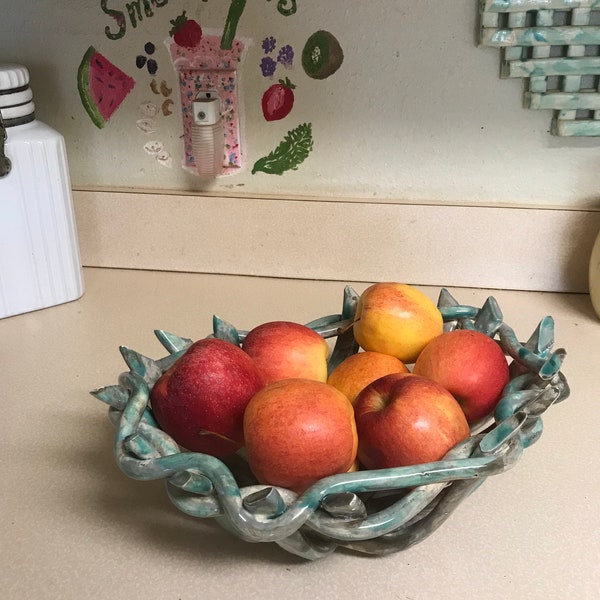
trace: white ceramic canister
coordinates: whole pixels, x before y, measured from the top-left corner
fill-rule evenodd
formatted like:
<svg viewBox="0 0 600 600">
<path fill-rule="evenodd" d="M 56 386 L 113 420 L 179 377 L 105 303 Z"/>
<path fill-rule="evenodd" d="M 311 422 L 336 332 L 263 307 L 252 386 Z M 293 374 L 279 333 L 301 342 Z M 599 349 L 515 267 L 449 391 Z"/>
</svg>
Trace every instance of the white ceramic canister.
<svg viewBox="0 0 600 600">
<path fill-rule="evenodd" d="M 0 318 L 6 317 L 60 304 L 77 299 L 83 294 L 84 288 L 64 139 L 61 134 L 36 119 L 32 93 L 29 84 L 29 73 L 26 67 L 12 64 L 0 64 Z"/>
</svg>

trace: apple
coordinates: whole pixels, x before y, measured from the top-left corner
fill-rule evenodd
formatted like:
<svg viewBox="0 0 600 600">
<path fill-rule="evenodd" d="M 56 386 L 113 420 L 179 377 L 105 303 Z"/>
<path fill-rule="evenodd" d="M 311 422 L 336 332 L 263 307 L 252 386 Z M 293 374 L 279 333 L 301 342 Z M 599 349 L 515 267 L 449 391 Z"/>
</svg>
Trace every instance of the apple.
<svg viewBox="0 0 600 600">
<path fill-rule="evenodd" d="M 347 472 L 354 467 L 358 442 L 353 407 L 344 394 L 332 386 L 319 381 L 304 379 L 284 379 L 267 385 L 252 398 L 246 409 L 244 417 L 244 433 L 247 459 L 250 468 L 260 483 L 283 487 L 301 493 L 318 480 L 329 475 Z"/>
<path fill-rule="evenodd" d="M 362 465 L 368 469 L 376 469 L 407 466 L 440 460 L 452 447 L 469 436 L 470 430 L 464 414 L 453 396 L 439 384 L 420 376 L 409 373 L 397 373 L 384 376 L 368 385 L 357 397 L 354 406 L 359 442 L 358 457 Z"/>
<path fill-rule="evenodd" d="M 393 356 L 371 351 L 354 353 L 342 361 L 329 375 L 327 382 L 343 392 L 353 404 L 358 395 L 368 384 L 385 375 L 398 372 L 409 372 L 408 368 L 400 360 Z"/>
<path fill-rule="evenodd" d="M 248 402 L 264 385 L 258 371 L 251 358 L 235 344 L 215 338 L 206 338 L 192 344 L 183 356 L 157 380 L 151 392 L 150 400 L 152 411 L 160 427 L 182 446 L 191 451 L 206 453 L 218 457 L 224 457 L 234 453 L 243 446 L 243 415 Z"/>
<path fill-rule="evenodd" d="M 414 362 L 423 348 L 434 338 L 443 332 L 443 318 L 435 303 L 419 290 L 407 284 L 384 282 L 369 286 L 359 297 L 353 325 L 354 336 L 359 345 L 365 350 L 375 351 L 394 356 L 408 365 Z"/>
<path fill-rule="evenodd" d="M 327 376 L 327 362 L 329 347 L 325 339 L 313 330 L 306 326 L 298 323 L 286 321 L 271 321 L 257 326 L 248 332 L 242 344 L 242 348 L 254 361 L 265 384 L 284 379 L 297 378 L 313 379 L 317 381 L 326 382 Z"/>
<path fill-rule="evenodd" d="M 462 408 L 469 423 L 479 420 L 493 411 L 501 396 L 503 390 L 509 381 L 509 366 L 503 351 L 493 339 L 477 330 L 457 329 L 443 334 L 429 343 L 421 353 L 413 368 L 413 373 L 424 376 L 435 381 L 451 392 Z"/>
</svg>

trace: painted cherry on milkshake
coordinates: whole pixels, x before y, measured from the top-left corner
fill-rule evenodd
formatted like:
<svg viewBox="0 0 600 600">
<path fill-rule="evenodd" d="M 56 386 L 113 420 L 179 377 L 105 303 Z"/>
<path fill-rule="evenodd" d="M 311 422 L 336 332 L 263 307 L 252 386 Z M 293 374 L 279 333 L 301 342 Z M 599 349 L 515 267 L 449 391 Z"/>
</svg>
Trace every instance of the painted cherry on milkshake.
<svg viewBox="0 0 600 600">
<path fill-rule="evenodd" d="M 262 109 L 265 120 L 270 121 L 280 120 L 287 116 L 292 110 L 294 103 L 294 90 L 296 86 L 286 77 L 285 80 L 281 79 L 279 83 L 271 85 L 264 93 L 262 99 Z"/>
</svg>

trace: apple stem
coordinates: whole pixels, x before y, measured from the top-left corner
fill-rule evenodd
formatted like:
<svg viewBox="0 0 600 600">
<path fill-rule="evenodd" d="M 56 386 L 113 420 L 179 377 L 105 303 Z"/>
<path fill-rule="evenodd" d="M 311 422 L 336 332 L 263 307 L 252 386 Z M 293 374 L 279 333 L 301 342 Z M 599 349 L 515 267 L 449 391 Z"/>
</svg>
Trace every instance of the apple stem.
<svg viewBox="0 0 600 600">
<path fill-rule="evenodd" d="M 354 322 L 354 321 L 343 327 L 341 327 L 337 329 L 337 333 L 341 335 L 347 332 L 351 329 L 353 328 Z M 356 319 L 359 320 L 361 319 Z"/>
</svg>

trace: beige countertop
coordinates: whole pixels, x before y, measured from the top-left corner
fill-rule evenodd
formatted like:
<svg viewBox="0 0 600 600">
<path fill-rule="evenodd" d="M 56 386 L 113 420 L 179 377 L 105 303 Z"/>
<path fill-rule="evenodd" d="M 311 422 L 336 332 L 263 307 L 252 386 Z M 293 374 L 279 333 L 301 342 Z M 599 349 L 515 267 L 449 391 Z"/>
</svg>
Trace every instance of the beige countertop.
<svg viewBox="0 0 600 600">
<path fill-rule="evenodd" d="M 506 319 L 521 339 L 527 339 L 543 316 L 552 314 L 556 323 L 556 347 L 565 347 L 568 353 L 563 369 L 571 388 L 571 398 L 551 408 L 544 417 L 544 433 L 512 470 L 487 480 L 433 535 L 411 549 L 385 557 L 374 558 L 339 550 L 324 560 L 309 563 L 271 544 L 251 544 L 237 540 L 214 523 L 182 515 L 168 500 L 163 483 L 128 480 L 119 470 L 112 456 L 113 431 L 105 405 L 88 394 L 90 390 L 113 383 L 126 368 L 117 349 L 121 343 L 156 358 L 166 354 L 152 333 L 156 327 L 193 339 L 210 333 L 214 313 L 244 329 L 268 320 L 283 319 L 305 322 L 340 310 L 344 283 L 107 269 L 85 269 L 86 293 L 79 301 L 0 321 L 0 356 L 2 367 L 2 408 L 0 473 L 3 485 L 0 503 L 0 596 L 9 600 L 42 599 L 100 599 L 287 598 L 483 599 L 526 598 L 579 599 L 600 597 L 600 462 L 598 389 L 600 326 L 587 295 L 451 288 L 452 294 L 462 303 L 481 306 L 489 294 L 497 298 Z M 440 288 L 422 287 L 435 300 Z M 352 284 L 359 293 L 367 284 Z"/>
</svg>

